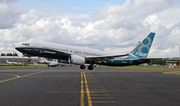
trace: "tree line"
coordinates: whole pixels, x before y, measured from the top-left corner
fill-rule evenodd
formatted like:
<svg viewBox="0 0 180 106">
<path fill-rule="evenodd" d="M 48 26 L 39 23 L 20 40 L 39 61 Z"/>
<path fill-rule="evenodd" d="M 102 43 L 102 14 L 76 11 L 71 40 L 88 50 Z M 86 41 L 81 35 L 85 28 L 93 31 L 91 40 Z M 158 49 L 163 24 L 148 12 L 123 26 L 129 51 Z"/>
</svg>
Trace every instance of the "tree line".
<svg viewBox="0 0 180 106">
<path fill-rule="evenodd" d="M 162 60 L 154 60 L 153 59 L 152 64 L 155 64 L 166 65 L 166 59 Z M 179 59 L 176 64 L 179 65 Z"/>
<path fill-rule="evenodd" d="M 15 52 L 16 53 L 1 53 L 1 56 L 17 56 L 19 55 Z"/>
</svg>

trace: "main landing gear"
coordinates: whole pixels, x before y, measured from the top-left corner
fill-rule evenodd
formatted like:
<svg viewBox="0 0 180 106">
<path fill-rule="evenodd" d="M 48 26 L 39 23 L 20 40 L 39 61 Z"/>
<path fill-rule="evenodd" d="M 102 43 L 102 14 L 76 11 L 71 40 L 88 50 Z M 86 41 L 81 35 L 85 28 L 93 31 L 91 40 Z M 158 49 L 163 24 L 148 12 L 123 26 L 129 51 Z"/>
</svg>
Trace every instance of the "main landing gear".
<svg viewBox="0 0 180 106">
<path fill-rule="evenodd" d="M 93 65 L 89 65 L 88 68 L 89 70 L 93 70 L 94 66 L 93 68 Z"/>
<path fill-rule="evenodd" d="M 93 65 L 89 65 L 88 68 L 89 70 L 93 70 L 94 66 L 93 68 Z M 80 69 L 85 69 L 85 65 L 80 65 Z"/>
<path fill-rule="evenodd" d="M 85 69 L 85 65 L 80 65 L 80 69 Z"/>
</svg>

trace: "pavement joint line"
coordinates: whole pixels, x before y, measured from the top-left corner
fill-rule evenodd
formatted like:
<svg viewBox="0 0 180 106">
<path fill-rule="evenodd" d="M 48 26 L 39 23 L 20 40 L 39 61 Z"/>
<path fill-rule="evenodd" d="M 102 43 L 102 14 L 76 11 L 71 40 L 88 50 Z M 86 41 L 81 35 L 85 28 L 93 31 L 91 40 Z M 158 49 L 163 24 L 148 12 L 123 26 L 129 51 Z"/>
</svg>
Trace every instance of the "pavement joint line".
<svg viewBox="0 0 180 106">
<path fill-rule="evenodd" d="M 51 93 L 53 94 L 54 93 L 82 93 L 79 91 L 49 91 L 45 92 L 42 93 Z"/>
<path fill-rule="evenodd" d="M 26 77 L 31 75 L 38 74 L 43 72 L 45 71 L 39 71 L 41 72 L 37 72 L 25 75 L 19 77 L 21 78 Z"/>
<path fill-rule="evenodd" d="M 84 75 L 84 79 L 86 90 L 88 102 L 88 106 L 93 106 L 92 103 L 92 102 L 91 98 L 90 93 L 87 82 L 85 72 L 83 72 Z"/>
<path fill-rule="evenodd" d="M 0 81 L 0 83 L 1 83 L 13 80 L 25 77 L 36 74 L 41 73 L 44 71 L 39 71 L 41 72 L 37 72 L 25 75 L 21 76 L 16 75 L 17 77 L 4 80 Z"/>
<path fill-rule="evenodd" d="M 111 92 L 180 92 L 180 90 L 110 90 L 112 91 L 108 91 Z"/>
<path fill-rule="evenodd" d="M 85 76 L 89 77 L 89 79 L 88 83 L 90 84 L 89 87 L 90 85 L 89 90 L 90 88 L 91 99 L 93 100 L 92 103 L 115 103 L 117 102 L 112 100 L 115 98 L 111 97 L 111 96 L 101 84 L 95 77 L 93 74 L 89 73 Z M 95 89 L 92 88 L 92 86 L 90 86 L 92 83 L 94 85 L 95 82 L 96 84 L 97 85 Z M 99 100 L 101 101 L 96 101 Z M 98 86 L 97 84 L 98 82 Z"/>
<path fill-rule="evenodd" d="M 91 99 L 113 99 L 113 97 L 91 97 Z"/>
<path fill-rule="evenodd" d="M 106 91 L 90 91 L 90 93 L 93 93 L 91 94 L 96 93 L 109 93 Z"/>
<path fill-rule="evenodd" d="M 93 73 L 104 73 L 109 72 L 111 73 L 115 72 L 113 73 L 118 72 L 120 72 L 125 73 L 123 72 L 132 73 L 140 73 L 138 72 L 145 73 L 149 73 L 160 72 L 164 72 L 162 71 L 96 71 L 98 72 L 93 71 Z"/>
<path fill-rule="evenodd" d="M 91 101 L 94 103 L 116 103 L 116 101 Z"/>
<path fill-rule="evenodd" d="M 101 97 L 105 96 L 106 96 L 106 97 L 111 95 L 109 94 L 91 94 L 91 97 L 96 97 L 96 96 L 100 97 L 101 95 Z"/>
</svg>

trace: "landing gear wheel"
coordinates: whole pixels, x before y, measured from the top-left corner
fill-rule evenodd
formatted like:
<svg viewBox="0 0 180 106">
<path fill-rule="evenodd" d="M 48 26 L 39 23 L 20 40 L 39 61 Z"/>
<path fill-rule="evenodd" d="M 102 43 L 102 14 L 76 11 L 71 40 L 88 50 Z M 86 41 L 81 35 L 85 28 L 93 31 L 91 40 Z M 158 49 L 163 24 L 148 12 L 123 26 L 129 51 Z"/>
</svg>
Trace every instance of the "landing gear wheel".
<svg viewBox="0 0 180 106">
<path fill-rule="evenodd" d="M 88 68 L 89 70 L 93 70 L 94 67 L 91 65 L 89 65 Z"/>
<path fill-rule="evenodd" d="M 85 69 L 85 65 L 80 65 L 80 69 Z"/>
</svg>

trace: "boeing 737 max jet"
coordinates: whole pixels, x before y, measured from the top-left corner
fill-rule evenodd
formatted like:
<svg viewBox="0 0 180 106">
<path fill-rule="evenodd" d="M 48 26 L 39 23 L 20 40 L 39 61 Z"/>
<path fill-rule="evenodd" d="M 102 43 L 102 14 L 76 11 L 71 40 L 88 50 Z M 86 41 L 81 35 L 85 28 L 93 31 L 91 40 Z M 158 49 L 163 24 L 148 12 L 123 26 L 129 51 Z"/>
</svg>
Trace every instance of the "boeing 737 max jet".
<svg viewBox="0 0 180 106">
<path fill-rule="evenodd" d="M 85 69 L 85 64 L 89 64 L 88 68 L 89 70 L 93 70 L 95 64 L 113 66 L 121 66 L 138 65 L 144 63 L 150 62 L 153 59 L 151 58 L 147 58 L 148 54 L 152 44 L 155 34 L 156 33 L 150 33 L 149 35 L 128 54 L 123 54 L 123 55 L 110 52 L 92 49 L 80 47 L 66 45 L 50 43 L 40 42 L 24 43 L 23 42 L 21 46 L 16 47 L 17 50 L 25 54 L 32 56 L 36 56 L 50 58 L 59 59 L 61 60 L 65 63 L 81 65 L 80 66 L 81 69 Z"/>
</svg>

